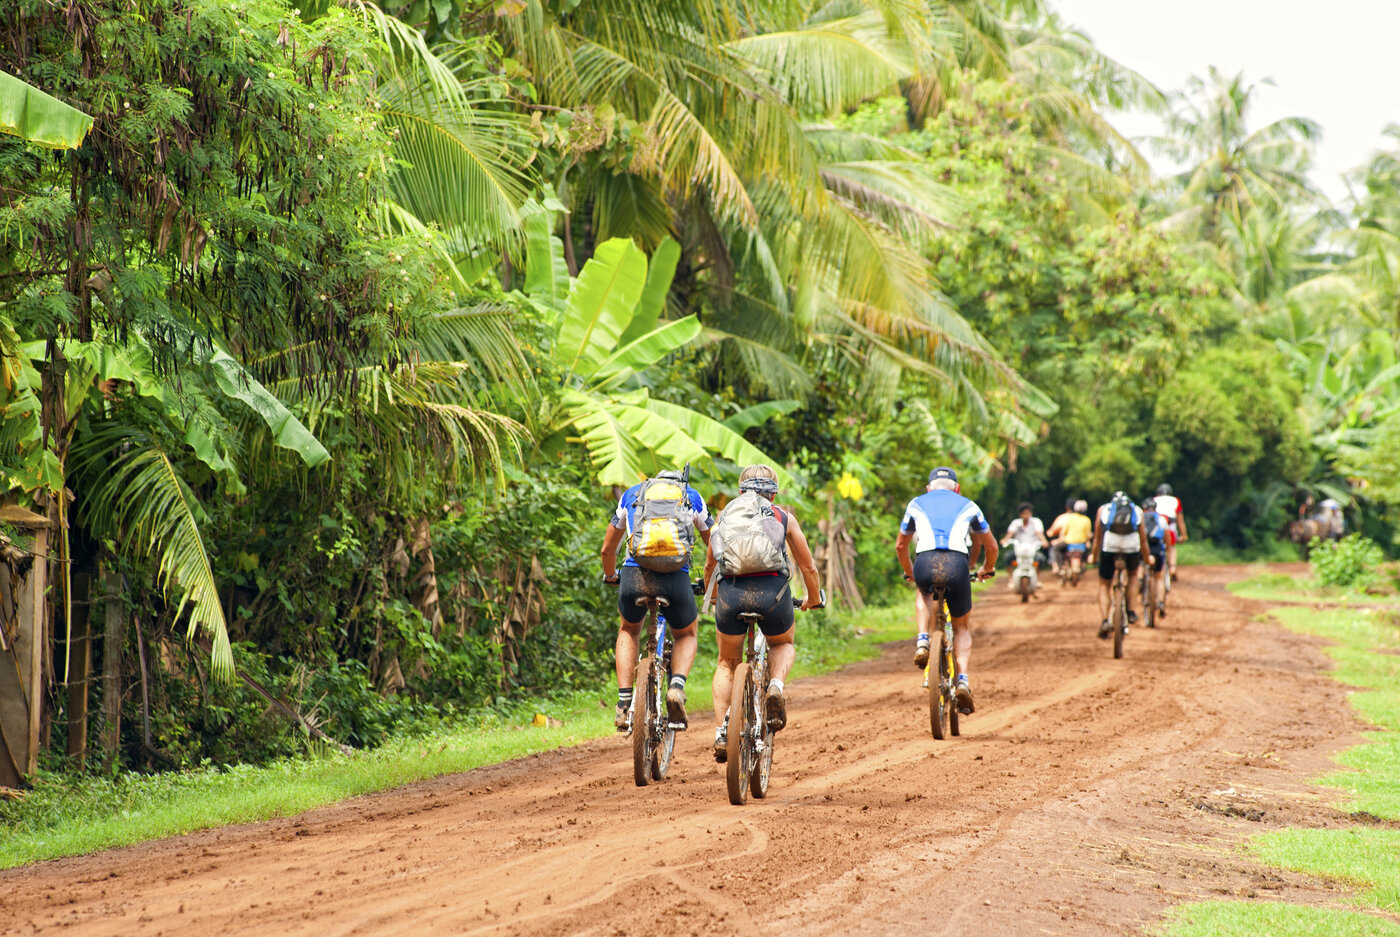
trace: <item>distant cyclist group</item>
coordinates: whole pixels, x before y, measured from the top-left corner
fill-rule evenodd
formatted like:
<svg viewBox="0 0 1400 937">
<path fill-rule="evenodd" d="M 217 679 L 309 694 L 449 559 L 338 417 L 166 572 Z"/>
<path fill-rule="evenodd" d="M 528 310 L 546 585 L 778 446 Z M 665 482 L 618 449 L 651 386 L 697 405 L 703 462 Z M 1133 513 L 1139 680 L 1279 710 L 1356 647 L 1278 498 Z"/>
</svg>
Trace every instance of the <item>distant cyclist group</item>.
<svg viewBox="0 0 1400 937">
<path fill-rule="evenodd" d="M 791 509 L 776 504 L 780 478 L 772 466 L 746 466 L 739 475 L 739 491 L 715 517 L 684 471 L 666 471 L 625 490 L 609 521 L 600 550 L 604 581 L 618 587 L 619 629 L 615 645 L 618 694 L 613 724 L 620 733 L 633 730 L 634 692 L 641 628 L 649 607 L 663 609 L 673 643 L 665 705 L 671 730 L 687 728 L 686 685 L 697 653 L 698 594 L 714 605 L 718 660 L 712 682 L 716 724 L 713 750 L 716 762 L 726 762 L 735 672 L 745 654 L 745 637 L 755 625 L 767 647 L 766 725 L 771 734 L 786 725 L 785 681 L 796 659 L 794 602 L 790 590 L 791 561 L 804 580 L 803 610 L 822 604 L 816 565 L 801 525 Z M 1164 617 L 1169 578 L 1176 575 L 1176 544 L 1188 538 L 1182 503 L 1166 483 L 1138 505 L 1121 490 L 1089 516 L 1087 501 L 1071 497 L 1048 529 L 1025 502 L 999 542 L 979 505 L 961 494 L 957 473 L 946 466 L 931 470 L 925 491 L 907 504 L 894 544 L 905 580 L 915 585 L 915 665 L 924 669 L 931 657 L 930 627 L 942 607 L 952 625 L 955 705 L 962 714 L 975 711 L 969 672 L 973 581 L 994 577 L 1000 546 L 1017 545 L 1018 563 L 1034 549 L 1048 551 L 1051 567 L 1063 583 L 1076 584 L 1086 562 L 1098 568 L 1099 637 L 1110 637 L 1110 593 L 1121 561 L 1127 577 L 1127 622 L 1139 621 L 1133 602 L 1138 573 L 1146 565 L 1150 579 L 1142 588 L 1142 598 Z M 692 583 L 690 569 L 696 533 L 708 547 L 702 580 Z M 620 570 L 616 563 L 625 538 L 627 548 Z"/>
</svg>

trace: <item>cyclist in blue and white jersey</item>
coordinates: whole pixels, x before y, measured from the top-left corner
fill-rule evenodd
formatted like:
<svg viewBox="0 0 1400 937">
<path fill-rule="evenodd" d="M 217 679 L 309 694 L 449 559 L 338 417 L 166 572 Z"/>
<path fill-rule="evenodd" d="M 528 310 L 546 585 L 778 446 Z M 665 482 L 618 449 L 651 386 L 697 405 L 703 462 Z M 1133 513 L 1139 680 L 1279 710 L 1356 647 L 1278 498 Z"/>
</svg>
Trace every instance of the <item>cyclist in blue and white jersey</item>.
<svg viewBox="0 0 1400 937">
<path fill-rule="evenodd" d="M 973 703 L 967 672 L 971 648 L 970 615 L 972 603 L 970 570 L 980 552 L 984 555 L 980 579 L 993 577 L 999 546 L 979 506 L 961 495 L 955 471 L 941 466 L 930 473 L 927 490 L 908 504 L 896 542 L 896 550 L 906 580 L 916 584 L 916 643 L 915 664 L 922 669 L 930 657 L 930 637 L 926 630 L 934 616 L 933 594 L 943 592 L 954 632 L 954 653 L 957 670 L 954 696 L 961 712 L 972 713 Z M 910 555 L 911 541 L 915 547 L 912 562 Z"/>
</svg>

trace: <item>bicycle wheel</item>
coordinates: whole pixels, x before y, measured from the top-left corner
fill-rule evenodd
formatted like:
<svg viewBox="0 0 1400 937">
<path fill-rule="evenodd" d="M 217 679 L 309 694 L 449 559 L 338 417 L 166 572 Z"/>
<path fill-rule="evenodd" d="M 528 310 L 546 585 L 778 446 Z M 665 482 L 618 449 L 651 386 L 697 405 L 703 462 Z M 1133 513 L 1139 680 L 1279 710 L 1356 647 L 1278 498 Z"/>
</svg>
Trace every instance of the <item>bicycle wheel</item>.
<svg viewBox="0 0 1400 937">
<path fill-rule="evenodd" d="M 1126 587 L 1120 584 L 1114 588 L 1113 623 L 1113 655 L 1115 659 L 1121 659 L 1123 655 L 1123 643 L 1126 626 Z"/>
<path fill-rule="evenodd" d="M 1022 576 L 1018 584 L 1018 590 L 1022 603 L 1027 603 L 1031 594 L 1031 582 L 1029 576 Z"/>
<path fill-rule="evenodd" d="M 665 699 L 665 694 L 669 684 L 669 674 L 660 663 L 652 661 L 659 675 L 652 681 L 656 691 L 652 694 L 653 704 L 658 715 L 654 724 L 660 730 L 659 739 L 653 736 L 653 747 L 651 763 L 651 775 L 654 780 L 661 780 L 666 777 L 672 757 L 675 743 L 675 730 L 670 728 Z"/>
<path fill-rule="evenodd" d="M 735 669 L 734 683 L 730 701 L 727 750 L 726 775 L 728 793 L 731 804 L 742 805 L 748 800 L 750 778 L 754 767 L 753 746 L 750 739 L 757 730 L 757 715 L 753 710 L 753 677 L 751 664 L 744 662 Z"/>
<path fill-rule="evenodd" d="M 653 747 L 653 723 L 656 717 L 654 677 L 651 667 L 651 661 L 648 657 L 638 669 L 638 679 L 634 685 L 634 700 L 632 730 L 634 781 L 638 787 L 647 786 L 651 778 Z"/>
<path fill-rule="evenodd" d="M 756 753 L 749 781 L 750 791 L 755 798 L 761 799 L 766 796 L 770 779 L 774 746 L 775 733 L 767 724 L 766 702 L 767 680 L 754 679 L 755 692 L 754 701 L 756 716 L 756 727 L 761 727 L 761 736 L 762 750 Z"/>
<path fill-rule="evenodd" d="M 1153 591 L 1151 583 L 1152 579 L 1150 567 L 1144 567 L 1141 573 L 1142 579 L 1141 595 L 1142 599 L 1142 620 L 1146 628 L 1155 628 L 1155 613 L 1156 605 L 1152 595 Z"/>
<path fill-rule="evenodd" d="M 946 658 L 940 633 L 940 647 L 937 659 L 937 667 L 930 670 L 928 682 L 930 723 L 933 737 L 937 740 L 943 740 L 946 735 L 945 728 L 952 708 L 952 702 L 949 693 L 949 684 L 946 672 Z"/>
<path fill-rule="evenodd" d="M 954 681 L 956 666 L 952 647 L 944 642 L 941 668 L 944 674 L 942 682 L 946 688 L 945 696 L 950 735 L 956 737 L 960 735 L 960 714 L 953 698 Z"/>
</svg>

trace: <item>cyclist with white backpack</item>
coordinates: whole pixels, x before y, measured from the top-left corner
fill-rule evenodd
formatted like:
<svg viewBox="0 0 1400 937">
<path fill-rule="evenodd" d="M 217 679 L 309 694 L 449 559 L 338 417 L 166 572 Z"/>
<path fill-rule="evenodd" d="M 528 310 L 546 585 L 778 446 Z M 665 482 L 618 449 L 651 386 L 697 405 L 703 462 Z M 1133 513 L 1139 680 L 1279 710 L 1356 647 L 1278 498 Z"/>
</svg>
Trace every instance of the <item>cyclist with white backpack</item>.
<svg viewBox="0 0 1400 937">
<path fill-rule="evenodd" d="M 1136 593 L 1136 578 L 1140 565 L 1153 563 L 1143 513 L 1123 491 L 1117 491 L 1109 502 L 1101 506 L 1095 515 L 1093 544 L 1090 561 L 1099 565 L 1099 605 L 1102 619 L 1098 634 L 1101 639 L 1108 639 L 1112 634 L 1109 612 L 1116 561 L 1120 556 L 1124 559 L 1127 579 L 1126 605 L 1128 623 L 1136 623 L 1138 616 L 1132 608 L 1133 598 Z"/>
<path fill-rule="evenodd" d="M 822 605 L 816 565 L 801 526 L 792 512 L 773 503 L 779 488 L 775 469 L 761 464 L 745 467 L 740 474 L 740 494 L 723 508 L 714 525 L 713 548 L 707 556 L 704 574 L 715 599 L 718 658 L 712 686 L 716 717 L 715 760 L 722 763 L 727 759 L 727 719 L 735 669 L 741 661 L 748 625 L 738 617 L 743 613 L 761 614 L 758 624 L 770 647 L 766 712 L 775 730 L 786 726 L 784 682 L 795 660 L 795 618 L 789 583 L 788 551 L 804 579 L 805 595 L 801 608 L 805 610 Z"/>
<path fill-rule="evenodd" d="M 601 551 L 604 583 L 619 585 L 620 626 L 615 647 L 615 666 L 619 689 L 615 718 L 617 732 L 629 730 L 640 630 L 648 610 L 636 602 L 641 596 L 666 599 L 665 613 L 673 638 L 670 685 L 666 697 L 669 722 L 683 727 L 686 723 L 685 685 L 696 654 L 698 611 L 689 576 L 695 531 L 709 544 L 711 521 L 704 499 L 688 482 L 688 471 L 665 471 L 627 490 L 622 496 L 605 533 Z M 620 574 L 616 565 L 618 548 L 625 534 L 629 546 Z"/>
</svg>

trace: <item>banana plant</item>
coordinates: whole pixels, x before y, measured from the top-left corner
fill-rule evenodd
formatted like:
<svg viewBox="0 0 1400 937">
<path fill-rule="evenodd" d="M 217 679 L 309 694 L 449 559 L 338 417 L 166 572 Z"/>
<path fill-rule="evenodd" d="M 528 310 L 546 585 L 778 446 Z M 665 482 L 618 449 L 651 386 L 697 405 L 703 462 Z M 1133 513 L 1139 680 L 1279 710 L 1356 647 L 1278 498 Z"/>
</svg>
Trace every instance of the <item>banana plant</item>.
<svg viewBox="0 0 1400 937">
<path fill-rule="evenodd" d="M 745 440 L 738 430 L 688 407 L 652 397 L 643 377 L 647 369 L 696 340 L 703 331 L 696 315 L 663 321 L 666 297 L 680 257 L 680 247 L 669 237 L 657 248 L 649 264 L 645 255 L 630 239 L 616 238 L 602 242 L 574 280 L 569 277 L 560 240 L 552 236 L 553 214 L 541 212 L 527 218 L 526 294 L 537 307 L 557 322 L 558 334 L 548 351 L 562 384 L 556 407 L 544 415 L 543 436 L 561 435 L 586 447 L 601 484 L 627 486 L 656 471 L 690 462 L 714 470 L 716 458 L 732 463 L 768 462 L 776 467 L 778 462 Z M 741 428 L 795 407 L 795 402 L 771 402 L 771 408 L 743 410 Z M 777 468 L 786 485 L 792 477 Z"/>
<path fill-rule="evenodd" d="M 9 74 L 0 71 L 0 132 L 15 135 L 30 143 L 50 149 L 75 149 L 81 145 L 93 123 L 93 118 L 77 109 Z"/>
</svg>

